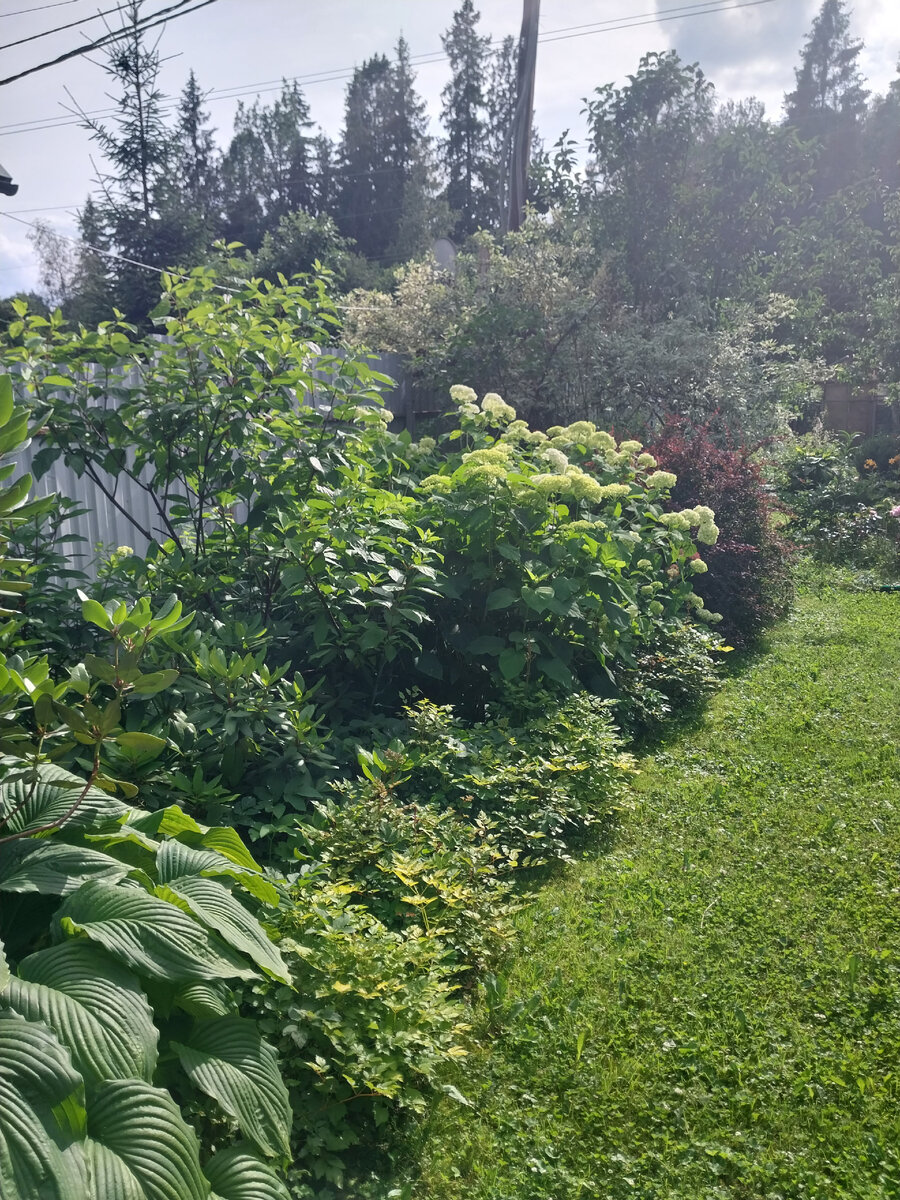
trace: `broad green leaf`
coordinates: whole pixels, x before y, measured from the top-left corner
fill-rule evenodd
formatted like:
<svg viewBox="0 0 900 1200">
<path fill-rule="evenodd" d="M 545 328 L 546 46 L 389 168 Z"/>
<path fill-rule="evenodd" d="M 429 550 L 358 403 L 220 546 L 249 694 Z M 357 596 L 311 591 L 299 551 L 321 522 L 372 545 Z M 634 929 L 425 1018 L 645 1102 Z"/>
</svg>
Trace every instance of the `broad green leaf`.
<svg viewBox="0 0 900 1200">
<path fill-rule="evenodd" d="M 36 1197 L 54 1200 L 85 1200 L 87 1190 L 81 1154 L 65 1154 L 66 1149 L 77 1147 L 85 1128 L 84 1083 L 73 1067 L 70 1055 L 46 1025 L 29 1022 L 12 1013 L 0 1011 L 0 1196 L 14 1200 Z"/>
<path fill-rule="evenodd" d="M 234 1011 L 234 1002 L 228 985 L 218 981 L 203 981 L 189 984 L 180 989 L 174 1000 L 175 1005 L 192 1016 L 205 1018 L 231 1015 Z"/>
<path fill-rule="evenodd" d="M 492 611 L 509 607 L 518 601 L 518 595 L 513 590 L 507 587 L 503 587 L 495 590 L 488 595 L 486 603 L 486 611 Z"/>
<path fill-rule="evenodd" d="M 0 378 L 0 427 L 5 426 L 10 420 L 13 414 L 14 406 L 14 394 L 12 378 L 8 375 L 2 375 Z"/>
<path fill-rule="evenodd" d="M 51 764 L 42 764 L 37 767 L 38 780 L 35 784 L 24 778 L 0 784 L 0 812 L 11 813 L 5 830 L 12 833 L 34 830 L 61 820 L 84 789 L 86 780 Z M 73 815 L 66 822 L 66 829 L 80 828 L 104 820 L 118 817 L 127 811 L 124 805 L 96 787 L 90 787 Z"/>
<path fill-rule="evenodd" d="M 569 689 L 574 686 L 572 674 L 568 667 L 561 660 L 554 658 L 539 657 L 536 661 L 535 665 L 545 676 Z"/>
<path fill-rule="evenodd" d="M 291 1107 L 287 1090 L 281 1078 L 274 1050 L 263 1041 L 254 1022 L 240 1017 L 225 1017 L 197 1023 L 188 1042 L 173 1042 L 172 1047 L 193 1084 L 218 1102 L 224 1110 L 236 1120 L 244 1136 L 248 1138 L 267 1156 L 280 1157 L 290 1154 Z"/>
<path fill-rule="evenodd" d="M 286 983 L 290 982 L 290 973 L 279 952 L 256 919 L 225 886 L 213 879 L 196 876 L 189 876 L 176 879 L 156 890 L 165 899 L 169 890 L 184 901 L 195 916 L 234 948 L 248 954 L 265 972 Z"/>
<path fill-rule="evenodd" d="M 525 652 L 511 648 L 506 648 L 499 656 L 499 667 L 504 679 L 511 680 L 521 674 L 526 662 Z"/>
<path fill-rule="evenodd" d="M 158 1035 L 152 1011 L 136 977 L 100 949 L 83 939 L 74 939 L 31 955 L 20 963 L 17 976 L 13 976 L 0 1002 L 30 1021 L 44 1021 L 71 1053 L 73 1062 L 88 1084 L 111 1078 L 142 1078 L 151 1081 L 156 1064 Z"/>
<path fill-rule="evenodd" d="M 19 892 L 33 892 L 46 895 L 67 895 L 89 879 L 106 878 L 119 878 L 128 873 L 129 866 L 106 854 L 85 846 L 72 846 L 52 838 L 26 839 L 0 846 L 0 891 Z"/>
<path fill-rule="evenodd" d="M 236 880 L 245 890 L 271 906 L 278 906 L 279 894 L 274 885 L 256 872 L 240 866 L 213 850 L 202 847 L 191 846 L 177 839 L 167 839 L 161 844 L 156 860 L 157 879 L 163 884 L 183 876 L 224 876 Z"/>
<path fill-rule="evenodd" d="M 210 1190 L 199 1164 L 199 1146 L 195 1132 L 185 1122 L 178 1107 L 168 1092 L 151 1086 L 141 1079 L 106 1081 L 93 1094 L 89 1113 L 86 1155 L 92 1182 L 91 1200 L 209 1200 Z"/>
<path fill-rule="evenodd" d="M 179 671 L 172 669 L 149 673 L 141 676 L 134 681 L 133 688 L 134 692 L 141 695 L 153 695 L 171 686 L 179 676 Z"/>
<path fill-rule="evenodd" d="M 204 1171 L 213 1189 L 213 1200 L 290 1200 L 289 1192 L 274 1170 L 257 1156 L 249 1144 L 241 1143 L 216 1153 L 207 1163 Z"/>
<path fill-rule="evenodd" d="M 105 631 L 109 631 L 112 627 L 112 623 L 111 619 L 101 604 L 95 600 L 87 598 L 82 602 L 82 615 L 84 619 L 96 625 Z"/>
<path fill-rule="evenodd" d="M 83 935 L 98 943 L 138 973 L 173 983 L 220 978 L 252 978 L 256 974 L 243 958 L 182 909 L 140 889 L 117 886 L 101 881 L 84 884 L 65 901 L 56 915 L 54 935 L 57 940 L 65 936 Z"/>
<path fill-rule="evenodd" d="M 2 941 L 0 941 L 0 995 L 7 986 L 11 977 L 9 967 L 6 959 Z"/>
<path fill-rule="evenodd" d="M 166 746 L 165 739 L 139 731 L 124 732 L 116 736 L 114 740 L 119 747 L 134 754 L 144 761 L 148 761 L 158 756 Z"/>
</svg>

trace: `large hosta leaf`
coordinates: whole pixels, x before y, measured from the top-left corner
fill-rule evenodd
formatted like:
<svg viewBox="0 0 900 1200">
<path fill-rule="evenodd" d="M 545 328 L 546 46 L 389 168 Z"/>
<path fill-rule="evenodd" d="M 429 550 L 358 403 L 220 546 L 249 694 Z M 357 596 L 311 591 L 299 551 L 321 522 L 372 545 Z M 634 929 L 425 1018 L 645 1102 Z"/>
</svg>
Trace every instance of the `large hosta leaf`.
<svg viewBox="0 0 900 1200">
<path fill-rule="evenodd" d="M 277 906 L 280 897 L 275 886 L 256 871 L 239 865 L 215 850 L 199 846 L 191 846 L 180 840 L 170 839 L 163 842 L 157 855 L 156 864 L 157 877 L 163 884 L 184 876 L 223 876 L 233 878 L 252 895 L 273 906 Z"/>
<path fill-rule="evenodd" d="M 111 856 L 84 846 L 69 845 L 53 838 L 26 839 L 0 846 L 0 891 L 25 892 L 65 896 L 89 879 L 105 878 L 110 879 L 119 878 L 128 872 L 129 867 Z"/>
<path fill-rule="evenodd" d="M 25 778 L 0 784 L 0 815 L 9 814 L 4 832 L 15 833 L 35 830 L 61 820 L 70 809 L 85 787 L 86 781 L 80 777 L 51 764 L 43 764 L 38 767 L 38 781 L 34 783 Z M 76 811 L 66 822 L 67 827 L 81 828 L 101 820 L 116 818 L 127 811 L 125 806 L 98 788 L 90 787 Z"/>
<path fill-rule="evenodd" d="M 226 1017 L 197 1023 L 188 1043 L 171 1043 L 184 1069 L 196 1087 L 214 1098 L 228 1114 L 236 1119 L 243 1135 L 251 1140 L 265 1155 L 279 1157 L 289 1154 L 289 1135 L 291 1123 L 291 1108 L 287 1090 L 281 1078 L 274 1050 L 263 1041 L 254 1022 L 238 1017 Z"/>
<path fill-rule="evenodd" d="M 279 952 L 254 916 L 220 883 L 212 879 L 193 876 L 174 879 L 171 883 L 157 890 L 164 899 L 169 891 L 182 899 L 196 916 L 235 948 L 244 952 L 269 974 L 283 982 L 290 982 L 289 972 Z"/>
<path fill-rule="evenodd" d="M 86 1154 L 91 1187 L 87 1195 L 92 1200 L 208 1200 L 211 1190 L 199 1166 L 199 1147 L 195 1133 L 186 1123 L 170 1094 L 139 1080 L 120 1080 L 102 1083 L 93 1096 L 89 1114 Z"/>
<path fill-rule="evenodd" d="M 85 1128 L 83 1080 L 74 1068 L 69 1053 L 46 1026 L 0 1010 L 0 1195 L 5 1200 L 84 1200 L 86 1193 L 82 1159 L 76 1148 Z"/>
<path fill-rule="evenodd" d="M 44 1021 L 71 1052 L 74 1064 L 88 1083 L 115 1078 L 140 1078 L 150 1082 L 156 1064 L 158 1035 L 150 1007 L 135 975 L 85 939 L 72 939 L 25 958 L 0 998 L 0 1002 L 27 1019 Z"/>
<path fill-rule="evenodd" d="M 252 978 L 256 973 L 243 958 L 182 909 L 140 889 L 97 881 L 85 884 L 66 900 L 57 912 L 56 936 L 83 935 L 105 947 L 115 957 L 123 961 L 139 974 L 177 983 L 200 979 L 231 978 Z"/>
<path fill-rule="evenodd" d="M 204 1167 L 205 1173 L 213 1188 L 213 1200 L 290 1200 L 288 1190 L 273 1169 L 258 1158 L 249 1146 L 242 1143 L 215 1154 Z"/>
</svg>

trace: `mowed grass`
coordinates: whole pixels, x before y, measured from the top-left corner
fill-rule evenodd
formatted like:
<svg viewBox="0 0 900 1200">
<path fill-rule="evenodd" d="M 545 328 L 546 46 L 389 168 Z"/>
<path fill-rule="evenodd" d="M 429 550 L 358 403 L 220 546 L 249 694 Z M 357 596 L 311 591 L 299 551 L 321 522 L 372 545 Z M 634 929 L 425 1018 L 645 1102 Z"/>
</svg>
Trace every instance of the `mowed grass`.
<svg viewBox="0 0 900 1200">
<path fill-rule="evenodd" d="M 547 885 L 521 919 L 522 943 L 507 973 L 484 991 L 475 1032 L 480 1047 L 450 1080 L 472 1107 L 446 1097 L 413 1133 L 409 1152 L 416 1165 L 400 1194 L 423 1200 L 575 1200 L 588 1197 L 680 1200 L 900 1198 L 900 596 L 824 589 L 801 595 L 795 614 L 772 634 L 769 651 L 727 684 L 698 727 L 643 761 L 611 850 L 588 857 Z"/>
</svg>

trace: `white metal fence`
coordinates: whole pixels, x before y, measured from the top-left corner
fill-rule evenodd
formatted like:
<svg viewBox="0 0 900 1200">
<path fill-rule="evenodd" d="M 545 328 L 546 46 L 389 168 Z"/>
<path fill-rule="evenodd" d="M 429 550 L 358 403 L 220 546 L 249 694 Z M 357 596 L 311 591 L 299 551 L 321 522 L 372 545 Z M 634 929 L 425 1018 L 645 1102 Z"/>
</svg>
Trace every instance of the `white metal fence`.
<svg viewBox="0 0 900 1200">
<path fill-rule="evenodd" d="M 160 516 L 149 494 L 128 475 L 114 476 L 100 472 L 103 484 L 115 498 L 116 504 L 85 474 L 79 476 L 59 458 L 34 485 L 33 495 L 44 496 L 55 493 L 74 501 L 85 512 L 66 522 L 62 532 L 81 540 L 66 543 L 64 548 L 71 565 L 95 578 L 99 559 L 98 551 L 107 552 L 126 544 L 141 556 L 150 544 L 139 528 L 145 529 L 161 539 L 165 536 Z M 385 353 L 371 361 L 371 367 L 397 381 L 394 390 L 386 396 L 388 406 L 395 408 L 399 420 L 405 421 L 405 388 L 400 356 Z M 18 455 L 16 477 L 31 471 L 34 458 L 41 447 L 40 438 L 35 438 L 30 445 Z M 131 386 L 139 386 L 139 376 L 136 370 L 122 382 Z M 112 405 L 114 401 L 101 397 L 96 402 L 97 406 Z"/>
</svg>

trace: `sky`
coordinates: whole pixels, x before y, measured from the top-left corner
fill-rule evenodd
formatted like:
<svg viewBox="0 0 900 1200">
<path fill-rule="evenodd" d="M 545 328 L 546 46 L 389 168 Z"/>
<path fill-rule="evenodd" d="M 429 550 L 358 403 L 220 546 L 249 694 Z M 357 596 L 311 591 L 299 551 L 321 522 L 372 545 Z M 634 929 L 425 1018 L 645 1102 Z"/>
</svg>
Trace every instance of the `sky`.
<svg viewBox="0 0 900 1200">
<path fill-rule="evenodd" d="M 207 106 L 220 143 L 228 142 L 239 91 L 246 101 L 272 99 L 283 77 L 299 77 L 317 123 L 332 137 L 339 133 L 347 75 L 372 53 L 389 53 L 402 32 L 414 56 L 435 57 L 417 66 L 419 89 L 427 103 L 435 134 L 448 65 L 440 57 L 442 32 L 448 27 L 458 0 L 218 0 L 198 11 L 167 23 L 160 39 L 162 91 L 175 98 L 192 67 L 203 90 L 211 93 Z M 567 128 L 579 142 L 584 138 L 583 100 L 604 83 L 624 84 L 646 51 L 676 49 L 686 62 L 698 61 L 722 100 L 758 97 L 773 118 L 779 115 L 784 94 L 792 88 L 799 53 L 822 0 L 575 0 L 542 0 L 535 103 L 536 127 L 549 145 Z M 99 53 L 70 60 L 0 88 L 0 161 L 20 186 L 16 197 L 0 197 L 0 297 L 37 286 L 37 265 L 25 225 L 12 221 L 45 221 L 64 235 L 76 233 L 75 212 L 91 190 L 103 161 L 73 112 L 110 109 L 107 82 Z M 0 0 L 0 79 L 52 58 L 103 34 L 100 18 L 17 46 L 8 45 L 114 7 L 121 0 Z M 884 92 L 897 71 L 900 43 L 897 0 L 854 0 L 851 29 L 866 45 L 860 61 L 872 92 Z M 497 40 L 519 32 L 522 0 L 480 0 L 481 30 Z M 145 0 L 144 11 L 151 14 L 169 6 L 171 0 Z"/>
</svg>

